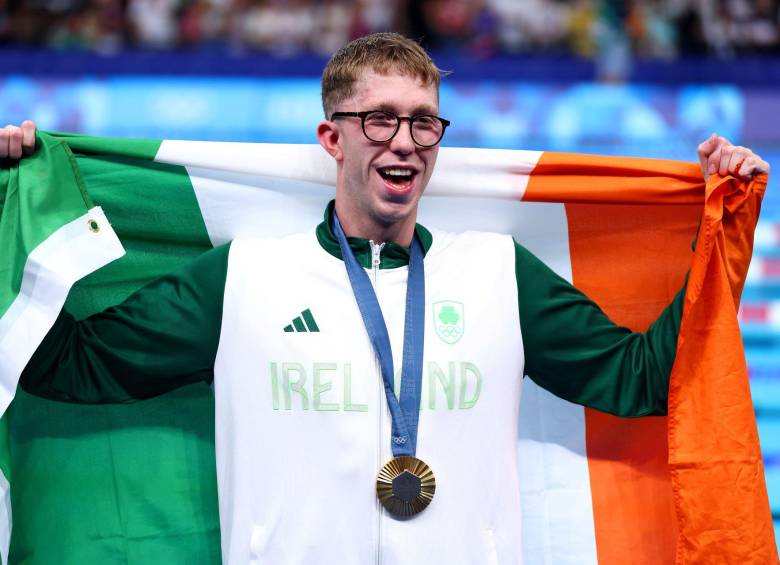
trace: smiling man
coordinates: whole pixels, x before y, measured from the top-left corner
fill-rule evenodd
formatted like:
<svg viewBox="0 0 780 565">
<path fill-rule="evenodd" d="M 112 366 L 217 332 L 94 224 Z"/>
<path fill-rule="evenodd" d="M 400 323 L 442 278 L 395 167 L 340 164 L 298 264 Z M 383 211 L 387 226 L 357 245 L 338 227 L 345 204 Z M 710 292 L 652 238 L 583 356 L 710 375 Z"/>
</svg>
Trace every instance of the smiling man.
<svg viewBox="0 0 780 565">
<path fill-rule="evenodd" d="M 321 145 L 337 162 L 336 198 L 315 230 L 275 240 L 238 240 L 202 255 L 190 265 L 143 288 L 121 304 L 78 323 L 64 311 L 23 374 L 21 386 L 36 395 L 71 402 L 124 402 L 151 397 L 197 381 L 213 382 L 216 408 L 216 448 L 223 561 L 231 564 L 519 563 L 522 559 L 516 423 L 523 374 L 566 400 L 623 416 L 664 415 L 682 310 L 682 292 L 644 334 L 614 325 L 597 306 L 508 236 L 490 233 L 452 234 L 429 230 L 416 223 L 418 204 L 433 171 L 440 142 L 448 123 L 438 112 L 439 71 L 418 44 L 395 34 L 377 34 L 354 41 L 335 54 L 323 73 L 324 120 L 316 130 Z M 713 136 L 698 148 L 703 170 L 747 178 L 769 167 L 750 151 Z M 0 139 L 0 157 L 19 157 L 30 144 L 30 123 L 21 128 L 6 128 Z"/>
<path fill-rule="evenodd" d="M 406 246 L 410 245 L 419 200 L 432 174 L 438 152 L 438 145 L 449 122 L 438 117 L 438 95 L 439 77 L 422 52 L 414 51 L 412 56 L 404 60 L 404 66 L 389 74 L 381 74 L 371 68 L 355 67 L 347 50 L 335 55 L 323 76 L 323 104 L 326 115 L 332 119 L 318 125 L 317 133 L 320 143 L 338 162 L 336 209 L 347 233 L 380 241 L 394 241 Z M 366 57 L 381 55 L 381 51 L 371 53 L 371 41 L 365 40 Z M 380 65 L 378 60 L 367 64 Z"/>
</svg>

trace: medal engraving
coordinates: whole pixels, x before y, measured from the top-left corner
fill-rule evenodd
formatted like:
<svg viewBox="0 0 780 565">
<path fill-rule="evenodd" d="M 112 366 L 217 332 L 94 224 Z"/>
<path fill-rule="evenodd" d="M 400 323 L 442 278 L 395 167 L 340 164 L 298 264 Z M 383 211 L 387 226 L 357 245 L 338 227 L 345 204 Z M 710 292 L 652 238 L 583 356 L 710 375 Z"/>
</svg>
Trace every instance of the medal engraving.
<svg viewBox="0 0 780 565">
<path fill-rule="evenodd" d="M 400 517 L 409 517 L 417 514 L 426 508 L 430 503 L 435 493 L 435 477 L 430 467 L 418 458 L 409 456 L 403 456 L 391 460 L 381 469 L 377 478 L 377 495 L 381 503 L 390 513 Z"/>
<path fill-rule="evenodd" d="M 394 496 L 405 503 L 412 503 L 421 492 L 421 481 L 419 477 L 406 470 L 392 480 L 392 491 Z"/>
</svg>

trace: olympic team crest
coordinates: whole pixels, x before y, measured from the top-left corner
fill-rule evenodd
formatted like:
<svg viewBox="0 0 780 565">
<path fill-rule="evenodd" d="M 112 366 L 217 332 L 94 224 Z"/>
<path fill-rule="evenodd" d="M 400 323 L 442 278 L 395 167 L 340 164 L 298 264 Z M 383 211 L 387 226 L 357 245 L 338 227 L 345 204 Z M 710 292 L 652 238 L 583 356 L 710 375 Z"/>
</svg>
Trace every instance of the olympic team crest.
<svg viewBox="0 0 780 565">
<path fill-rule="evenodd" d="M 464 306 L 462 303 L 448 300 L 433 303 L 433 316 L 436 333 L 443 341 L 449 344 L 453 344 L 459 341 L 463 335 L 464 331 Z"/>
</svg>

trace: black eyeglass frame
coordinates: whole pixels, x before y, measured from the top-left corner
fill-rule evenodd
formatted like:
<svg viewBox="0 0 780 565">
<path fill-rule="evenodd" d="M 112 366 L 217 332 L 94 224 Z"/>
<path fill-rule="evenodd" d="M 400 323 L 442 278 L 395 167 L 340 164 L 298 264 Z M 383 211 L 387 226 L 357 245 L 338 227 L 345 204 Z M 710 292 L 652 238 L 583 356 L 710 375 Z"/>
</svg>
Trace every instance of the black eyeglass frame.
<svg viewBox="0 0 780 565">
<path fill-rule="evenodd" d="M 426 148 L 432 147 L 440 143 L 448 126 L 450 125 L 450 121 L 435 115 L 427 114 L 419 114 L 411 116 L 400 116 L 391 111 L 383 110 L 367 110 L 369 111 L 351 112 L 334 112 L 330 118 L 332 122 L 335 118 L 346 117 L 359 117 L 361 120 L 361 127 L 365 137 L 371 141 L 377 143 L 386 143 L 392 140 L 398 132 L 403 121 L 408 121 L 412 139 L 418 146 Z M 377 140 L 370 137 L 367 133 L 365 127 L 366 116 L 375 113 L 381 113 L 396 117 L 396 127 L 393 133 L 386 140 Z M 421 118 L 432 118 L 439 121 L 442 125 L 442 131 L 437 141 L 431 144 L 422 144 L 418 142 L 414 135 L 414 131 L 413 127 L 414 121 Z"/>
</svg>

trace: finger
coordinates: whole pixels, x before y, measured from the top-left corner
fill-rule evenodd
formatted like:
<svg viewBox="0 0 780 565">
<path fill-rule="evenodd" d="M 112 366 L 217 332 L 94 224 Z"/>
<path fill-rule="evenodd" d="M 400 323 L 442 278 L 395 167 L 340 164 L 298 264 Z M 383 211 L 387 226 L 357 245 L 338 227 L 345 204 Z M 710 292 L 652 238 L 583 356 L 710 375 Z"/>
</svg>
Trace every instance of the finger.
<svg viewBox="0 0 780 565">
<path fill-rule="evenodd" d="M 740 177 L 747 179 L 757 174 L 769 174 L 770 170 L 770 164 L 754 154 L 751 154 L 741 165 L 739 173 Z"/>
<path fill-rule="evenodd" d="M 710 175 L 717 173 L 719 169 L 723 148 L 720 145 L 709 155 L 706 166 L 707 174 Z"/>
<path fill-rule="evenodd" d="M 754 155 L 751 155 L 744 160 L 739 167 L 738 176 L 743 179 L 746 179 L 751 177 L 759 171 L 760 166 L 762 162 L 761 159 Z"/>
<path fill-rule="evenodd" d="M 698 156 L 703 175 L 706 177 L 709 173 L 708 168 L 708 158 L 717 147 L 717 136 L 714 132 L 710 137 L 699 145 L 697 151 Z"/>
<path fill-rule="evenodd" d="M 22 155 L 22 139 L 23 137 L 21 128 L 16 126 L 8 126 L 9 133 L 8 150 L 8 156 L 12 159 L 19 159 Z"/>
<path fill-rule="evenodd" d="M 734 148 L 727 166 L 727 174 L 740 176 L 740 166 L 748 157 L 752 155 L 752 152 L 746 148 L 739 146 Z"/>
<path fill-rule="evenodd" d="M 36 124 L 30 120 L 26 120 L 21 124 L 22 136 L 22 145 L 23 153 L 27 155 L 33 152 L 35 148 L 35 142 Z"/>
<path fill-rule="evenodd" d="M 723 151 L 727 148 L 732 146 L 726 138 L 716 135 L 715 140 L 715 148 L 708 159 L 708 174 L 714 174 L 718 172 L 720 168 L 720 163 L 722 159 Z"/>
<path fill-rule="evenodd" d="M 728 174 L 729 163 L 733 154 L 735 150 L 735 146 L 728 145 L 722 147 L 720 151 L 720 158 L 719 162 L 717 166 L 717 171 L 720 176 L 724 176 Z"/>
<path fill-rule="evenodd" d="M 9 133 L 7 127 L 0 129 L 0 159 L 4 159 L 8 158 L 8 147 Z"/>
</svg>

